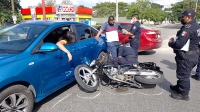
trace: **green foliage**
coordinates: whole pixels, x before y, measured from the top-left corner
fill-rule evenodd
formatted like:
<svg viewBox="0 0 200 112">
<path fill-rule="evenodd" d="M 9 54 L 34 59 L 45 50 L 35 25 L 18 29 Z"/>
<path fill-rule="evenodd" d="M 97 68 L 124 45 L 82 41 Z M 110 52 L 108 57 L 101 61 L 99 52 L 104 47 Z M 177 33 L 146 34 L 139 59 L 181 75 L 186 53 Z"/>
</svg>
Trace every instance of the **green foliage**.
<svg viewBox="0 0 200 112">
<path fill-rule="evenodd" d="M 12 7 L 11 2 L 10 0 L 1 0 L 0 5 L 0 22 L 4 24 L 5 21 L 9 22 L 13 22 L 12 17 L 12 9 L 11 5 Z M 20 0 L 14 0 L 15 15 L 19 18 L 21 16 L 20 13 L 21 6 L 20 5 Z M 20 19 L 16 21 L 20 22 L 22 20 Z"/>
<path fill-rule="evenodd" d="M 131 4 L 128 9 L 127 18 L 132 18 L 130 17 L 134 14 L 138 14 L 141 19 L 144 19 L 154 21 L 154 22 L 161 21 L 165 20 L 165 19 L 168 15 L 168 13 L 162 10 L 163 6 L 159 4 L 149 2 L 149 0 L 137 0 L 136 3 L 131 3 Z"/>
<path fill-rule="evenodd" d="M 94 17 L 108 17 L 112 15 L 113 16 L 117 15 L 116 14 L 116 3 L 112 2 L 103 2 L 101 3 L 97 3 L 96 6 L 93 7 L 93 9 L 95 12 L 93 16 Z M 119 16 L 121 17 L 125 16 L 128 9 L 128 4 L 123 2 L 119 2 L 118 5 L 119 7 L 118 8 Z"/>
<path fill-rule="evenodd" d="M 128 10 L 126 17 L 130 19 L 131 19 L 132 15 L 134 14 L 138 14 L 141 19 L 141 15 L 142 16 L 140 12 L 139 7 L 136 3 L 131 3 L 131 5 L 129 5 Z"/>
<path fill-rule="evenodd" d="M 171 19 L 174 20 L 178 20 L 178 15 L 182 13 L 185 9 L 189 8 L 193 8 L 195 11 L 196 5 L 196 0 L 195 1 L 193 0 L 184 0 L 180 2 L 178 2 L 176 3 L 171 5 L 172 7 L 173 8 L 169 8 L 165 10 L 172 11 L 171 15 L 170 16 Z M 198 2 L 198 4 L 196 14 L 196 18 L 199 19 L 200 19 L 200 2 Z"/>
<path fill-rule="evenodd" d="M 42 3 L 38 3 L 37 7 L 42 7 Z"/>
<path fill-rule="evenodd" d="M 45 5 L 48 6 L 55 6 L 56 4 L 56 0 L 45 0 Z"/>
<path fill-rule="evenodd" d="M 84 8 L 88 8 L 87 7 L 83 5 L 79 5 L 78 7 Z"/>
<path fill-rule="evenodd" d="M 162 10 L 163 8 L 163 6 L 159 4 L 153 3 L 152 3 L 148 0 L 136 0 L 136 2 L 132 2 L 131 4 L 128 4 L 124 2 L 119 2 L 118 5 L 118 11 L 119 17 L 126 17 L 130 19 L 133 14 L 138 14 L 141 19 L 145 19 L 149 20 L 149 19 L 153 21 L 163 21 L 168 15 L 169 14 Z M 107 17 L 111 15 L 115 16 L 116 14 L 116 3 L 114 2 L 105 2 L 101 3 L 97 3 L 96 6 L 93 7 L 93 9 L 95 12 L 93 16 L 94 17 Z"/>
<path fill-rule="evenodd" d="M 154 9 L 161 9 L 165 6 L 155 3 L 151 3 L 151 8 Z"/>
<path fill-rule="evenodd" d="M 56 4 L 56 0 L 45 0 L 45 6 L 55 6 Z M 40 2 L 39 2 L 36 7 L 42 7 L 42 3 Z M 64 0 L 62 2 L 66 3 L 68 2 Z"/>
<path fill-rule="evenodd" d="M 63 5 L 73 5 L 73 2 L 70 0 L 62 0 L 61 3 Z"/>
</svg>

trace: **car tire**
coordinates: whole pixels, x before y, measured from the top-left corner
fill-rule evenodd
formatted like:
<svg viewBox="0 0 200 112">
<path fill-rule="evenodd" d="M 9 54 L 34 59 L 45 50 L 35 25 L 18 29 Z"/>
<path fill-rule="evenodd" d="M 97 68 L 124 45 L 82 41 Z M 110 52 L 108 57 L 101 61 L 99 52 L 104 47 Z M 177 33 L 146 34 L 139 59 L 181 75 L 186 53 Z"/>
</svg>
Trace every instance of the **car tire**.
<svg viewBox="0 0 200 112">
<path fill-rule="evenodd" d="M 75 68 L 75 73 L 74 71 L 75 78 L 78 84 L 79 84 L 79 88 L 83 88 L 80 90 L 84 90 L 84 92 L 88 92 L 89 93 L 94 92 L 98 89 L 99 85 L 99 79 L 97 75 L 93 74 L 91 76 L 89 79 L 83 76 L 85 75 L 90 72 L 92 72 L 91 68 L 86 65 L 80 65 Z M 91 84 L 91 80 L 93 81 L 94 85 Z M 89 84 L 86 84 L 86 82 L 87 80 Z M 89 82 L 88 80 L 90 80 L 90 84 Z M 84 71 L 84 72 L 82 71 L 83 69 Z M 86 74 L 82 74 L 85 73 L 86 73 Z"/>
<path fill-rule="evenodd" d="M 34 97 L 31 91 L 26 87 L 22 85 L 14 85 L 12 86 L 11 86 L 5 89 L 0 92 L 0 108 L 1 112 L 6 111 L 19 111 L 28 112 L 32 112 L 34 104 Z"/>
<path fill-rule="evenodd" d="M 107 62 L 108 60 L 108 54 L 103 51 L 99 54 L 98 59 L 102 59 L 104 61 L 102 62 Z"/>
</svg>

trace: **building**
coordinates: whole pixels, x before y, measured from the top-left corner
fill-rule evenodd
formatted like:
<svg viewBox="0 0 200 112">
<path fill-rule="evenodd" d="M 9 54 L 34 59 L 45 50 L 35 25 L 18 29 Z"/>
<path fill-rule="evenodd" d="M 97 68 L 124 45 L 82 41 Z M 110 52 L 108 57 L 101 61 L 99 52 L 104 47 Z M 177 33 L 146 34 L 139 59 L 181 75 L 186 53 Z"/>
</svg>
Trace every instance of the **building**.
<svg viewBox="0 0 200 112">
<path fill-rule="evenodd" d="M 43 20 L 43 14 L 42 7 L 37 7 L 35 8 L 25 8 L 21 9 L 21 14 L 23 15 L 23 19 L 26 20 L 33 20 L 31 19 L 38 20 Z M 55 20 L 56 8 L 53 6 L 49 6 L 51 7 L 45 7 L 46 12 L 46 16 L 47 20 Z"/>
<path fill-rule="evenodd" d="M 93 12 L 94 11 L 90 8 L 86 8 L 78 7 L 76 11 L 76 21 L 83 22 L 87 20 L 91 21 Z"/>
<path fill-rule="evenodd" d="M 91 21 L 93 12 L 91 8 L 88 8 L 78 7 L 75 5 L 59 5 L 57 6 L 53 6 L 45 7 L 46 12 L 46 16 L 47 20 L 65 20 L 70 21 L 85 22 L 89 24 L 89 21 Z M 24 20 L 43 20 L 43 18 L 42 7 L 37 7 L 35 8 L 23 8 L 21 9 L 21 13 L 23 16 Z"/>
</svg>

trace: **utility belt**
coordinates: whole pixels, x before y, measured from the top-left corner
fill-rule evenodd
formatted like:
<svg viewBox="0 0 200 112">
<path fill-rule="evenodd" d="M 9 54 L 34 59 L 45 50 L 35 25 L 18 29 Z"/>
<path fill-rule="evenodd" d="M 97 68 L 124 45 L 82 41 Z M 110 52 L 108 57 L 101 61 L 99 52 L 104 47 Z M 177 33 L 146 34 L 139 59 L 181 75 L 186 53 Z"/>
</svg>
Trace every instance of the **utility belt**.
<svg viewBox="0 0 200 112">
<path fill-rule="evenodd" d="M 200 50 L 198 48 L 197 50 L 189 51 L 175 50 L 173 51 L 177 54 L 176 55 L 183 59 L 187 59 L 187 56 L 190 55 L 195 54 L 199 54 L 200 52 Z"/>
<path fill-rule="evenodd" d="M 126 55 L 128 56 L 124 56 L 127 58 L 138 58 L 134 55 Z"/>
</svg>

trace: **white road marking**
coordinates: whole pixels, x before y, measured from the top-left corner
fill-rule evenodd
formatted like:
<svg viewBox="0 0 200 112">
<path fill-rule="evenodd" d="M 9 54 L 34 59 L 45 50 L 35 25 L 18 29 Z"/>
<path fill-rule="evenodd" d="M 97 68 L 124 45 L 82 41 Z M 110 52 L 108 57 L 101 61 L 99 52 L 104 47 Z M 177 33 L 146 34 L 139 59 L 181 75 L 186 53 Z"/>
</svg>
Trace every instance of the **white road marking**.
<svg viewBox="0 0 200 112">
<path fill-rule="evenodd" d="M 78 99 L 79 98 L 86 99 L 94 99 L 100 95 L 101 93 L 100 91 L 98 94 L 93 97 L 82 97 L 77 94 Z"/>
<path fill-rule="evenodd" d="M 125 95 L 123 96 L 127 95 L 131 95 L 135 93 L 135 91 L 132 93 L 120 94 L 115 94 L 111 92 L 107 91 L 104 92 L 114 95 Z"/>
<path fill-rule="evenodd" d="M 71 95 L 73 94 L 70 94 L 66 96 L 60 100 L 55 104 L 51 107 L 54 108 L 57 104 L 61 102 L 65 99 Z"/>
</svg>

